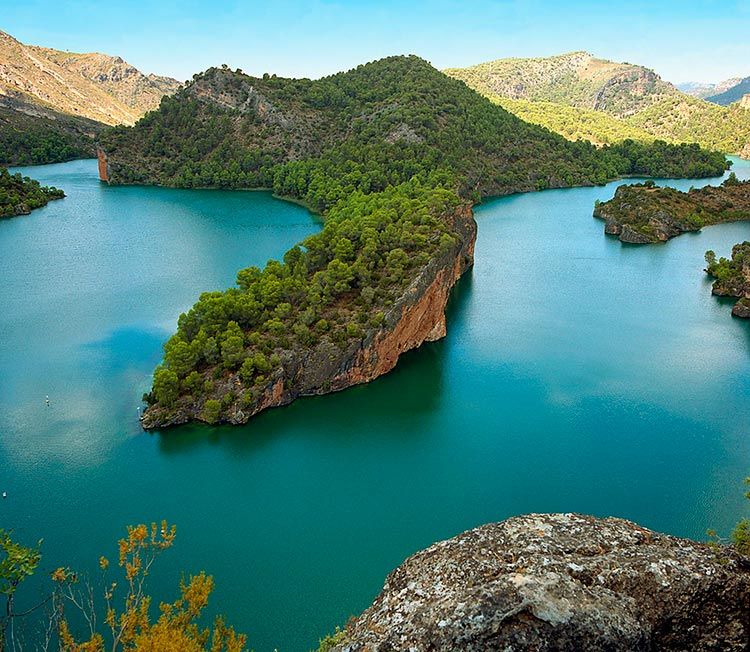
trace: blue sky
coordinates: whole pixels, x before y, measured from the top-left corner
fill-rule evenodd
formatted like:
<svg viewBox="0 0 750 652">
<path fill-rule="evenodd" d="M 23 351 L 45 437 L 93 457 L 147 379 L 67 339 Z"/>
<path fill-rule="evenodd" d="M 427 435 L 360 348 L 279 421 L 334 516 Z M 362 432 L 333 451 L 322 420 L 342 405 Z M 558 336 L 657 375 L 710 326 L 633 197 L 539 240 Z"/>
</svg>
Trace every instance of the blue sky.
<svg viewBox="0 0 750 652">
<path fill-rule="evenodd" d="M 671 81 L 718 81 L 729 77 L 750 75 L 750 0 L 714 0 L 598 2 L 582 0 L 433 1 L 378 1 L 278 0 L 271 2 L 228 0 L 195 1 L 99 0 L 0 0 L 0 28 L 24 42 L 75 51 L 98 51 L 119 55 L 144 71 L 170 75 L 182 80 L 212 65 L 226 63 L 252 74 L 275 72 L 280 75 L 316 77 L 352 67 L 360 63 L 392 54 L 415 53 L 439 67 L 462 66 L 507 56 L 543 56 L 584 49 L 600 57 L 646 65 Z"/>
</svg>

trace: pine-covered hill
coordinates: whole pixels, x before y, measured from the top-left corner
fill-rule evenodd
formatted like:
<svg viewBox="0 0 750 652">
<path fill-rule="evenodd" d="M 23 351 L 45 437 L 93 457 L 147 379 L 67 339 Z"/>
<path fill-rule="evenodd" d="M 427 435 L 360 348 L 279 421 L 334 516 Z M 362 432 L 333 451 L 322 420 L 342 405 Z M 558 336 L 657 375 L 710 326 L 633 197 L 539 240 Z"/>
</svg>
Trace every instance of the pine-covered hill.
<svg viewBox="0 0 750 652">
<path fill-rule="evenodd" d="M 722 155 L 694 147 L 628 142 L 599 149 L 587 142 L 573 143 L 541 127 L 524 122 L 417 57 L 391 57 L 319 80 L 255 78 L 224 68 L 209 69 L 130 128 L 117 127 L 102 136 L 109 182 L 160 184 L 180 187 L 271 188 L 279 195 L 298 199 L 326 217 L 323 229 L 263 268 L 239 270 L 236 288 L 203 294 L 192 308 L 178 319 L 178 330 L 166 344 L 164 362 L 156 371 L 144 418 L 145 427 L 167 426 L 191 420 L 243 422 L 258 411 L 308 393 L 324 393 L 373 376 L 341 377 L 362 356 L 371 361 L 371 343 L 387 341 L 410 297 L 421 295 L 439 279 L 446 284 L 470 264 L 474 230 L 469 204 L 483 196 L 574 185 L 602 183 L 620 174 L 637 173 L 670 176 L 704 176 L 720 174 L 728 164 Z M 435 337 L 431 327 L 408 346 Z M 399 355 L 398 350 L 386 349 L 383 360 Z M 432 317 L 439 328 L 441 306 Z M 389 367 L 373 366 L 375 376 Z"/>
<path fill-rule="evenodd" d="M 604 182 L 621 174 L 640 173 L 664 176 L 706 176 L 720 173 L 724 165 L 723 157 L 694 149 L 671 149 L 663 145 L 644 145 L 637 158 L 642 169 L 636 169 L 619 146 L 598 150 L 586 142 L 572 143 L 546 129 L 526 123 L 415 56 L 388 58 L 319 80 L 250 77 L 224 68 L 213 68 L 198 76 L 174 97 L 164 99 L 159 110 L 145 116 L 133 129 L 119 127 L 106 133 L 102 143 L 110 159 L 110 180 L 115 183 L 154 183 L 177 186 L 268 187 L 280 194 L 301 198 L 316 210 L 323 210 L 339 199 L 339 192 L 329 182 L 333 177 L 343 179 L 344 189 L 374 192 L 418 174 L 443 170 L 456 177 L 461 194 L 476 197 L 545 188 Z M 670 159 L 678 163 L 664 170 L 663 163 Z"/>
<path fill-rule="evenodd" d="M 63 191 L 53 187 L 46 187 L 40 186 L 39 182 L 19 174 L 10 174 L 6 168 L 0 167 L 0 218 L 11 217 L 30 213 L 34 209 L 46 205 L 50 200 L 62 198 L 66 195 Z"/>
<path fill-rule="evenodd" d="M 733 307 L 732 314 L 740 318 L 750 319 L 750 242 L 746 241 L 734 246 L 732 250 L 731 258 L 727 259 L 723 257 L 717 259 L 715 252 L 711 250 L 706 252 L 705 258 L 707 265 L 705 272 L 715 279 L 712 289 L 714 295 L 735 297 L 739 299 Z"/>
</svg>

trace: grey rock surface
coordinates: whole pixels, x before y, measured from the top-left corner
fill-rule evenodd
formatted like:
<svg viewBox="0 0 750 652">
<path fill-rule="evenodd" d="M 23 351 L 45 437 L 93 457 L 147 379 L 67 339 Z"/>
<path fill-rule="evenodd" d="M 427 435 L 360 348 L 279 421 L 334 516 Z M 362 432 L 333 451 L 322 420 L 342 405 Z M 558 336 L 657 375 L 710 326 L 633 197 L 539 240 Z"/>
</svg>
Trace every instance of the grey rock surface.
<svg viewBox="0 0 750 652">
<path fill-rule="evenodd" d="M 389 575 L 382 591 L 370 608 L 346 626 L 344 643 L 335 648 L 338 652 L 407 650 L 412 651 L 482 650 L 513 651 L 635 651 L 644 650 L 736 651 L 748 649 L 750 606 L 750 562 L 731 551 L 657 533 L 616 517 L 603 519 L 572 514 L 531 514 L 476 528 L 415 554 Z"/>
</svg>

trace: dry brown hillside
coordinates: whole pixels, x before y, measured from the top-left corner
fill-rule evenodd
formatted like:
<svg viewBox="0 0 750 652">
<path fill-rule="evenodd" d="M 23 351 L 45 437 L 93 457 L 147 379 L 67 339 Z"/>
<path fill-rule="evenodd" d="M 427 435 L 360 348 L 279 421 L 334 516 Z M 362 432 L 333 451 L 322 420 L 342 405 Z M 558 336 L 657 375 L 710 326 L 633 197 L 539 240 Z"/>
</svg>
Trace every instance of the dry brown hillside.
<svg viewBox="0 0 750 652">
<path fill-rule="evenodd" d="M 157 108 L 162 96 L 174 94 L 180 83 L 170 78 L 143 74 L 120 58 L 97 53 L 79 54 L 26 45 L 0 30 L 0 105 L 27 113 L 36 105 L 62 113 L 86 118 L 111 125 L 135 123 L 145 112 Z"/>
</svg>

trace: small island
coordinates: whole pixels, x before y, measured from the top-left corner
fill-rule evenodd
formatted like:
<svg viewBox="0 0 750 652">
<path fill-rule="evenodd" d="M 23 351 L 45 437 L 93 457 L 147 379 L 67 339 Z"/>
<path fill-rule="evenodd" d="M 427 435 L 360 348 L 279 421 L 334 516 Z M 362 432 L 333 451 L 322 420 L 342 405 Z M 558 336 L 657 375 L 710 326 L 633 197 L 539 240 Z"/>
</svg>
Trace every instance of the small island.
<svg viewBox="0 0 750 652">
<path fill-rule="evenodd" d="M 708 186 L 685 193 L 668 187 L 658 187 L 652 180 L 641 184 L 624 185 L 617 188 L 615 195 L 609 202 L 597 202 L 593 215 L 605 221 L 605 233 L 617 236 L 623 242 L 637 244 L 664 242 L 673 237 L 689 231 L 698 231 L 705 226 L 726 222 L 750 220 L 750 182 L 741 182 L 733 173 L 719 186 Z"/>
<path fill-rule="evenodd" d="M 5 168 L 0 168 L 0 218 L 4 218 L 28 214 L 34 209 L 44 206 L 51 200 L 64 198 L 65 194 L 62 190 L 52 187 L 41 186 L 39 182 L 28 177 L 23 177 L 20 173 L 12 174 Z"/>
<path fill-rule="evenodd" d="M 732 315 L 750 320 L 750 242 L 746 241 L 733 247 L 731 259 L 721 258 L 717 259 L 715 252 L 710 250 L 706 253 L 705 258 L 707 263 L 706 272 L 715 279 L 712 289 L 713 295 L 735 297 L 739 299 L 733 308 Z"/>
</svg>

